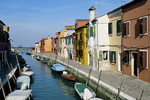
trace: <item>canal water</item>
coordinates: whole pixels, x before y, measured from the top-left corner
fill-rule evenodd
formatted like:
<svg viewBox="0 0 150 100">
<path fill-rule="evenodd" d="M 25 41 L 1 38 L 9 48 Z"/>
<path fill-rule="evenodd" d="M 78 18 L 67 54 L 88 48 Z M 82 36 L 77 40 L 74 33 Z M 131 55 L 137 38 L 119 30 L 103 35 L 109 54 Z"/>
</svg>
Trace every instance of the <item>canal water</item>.
<svg viewBox="0 0 150 100">
<path fill-rule="evenodd" d="M 28 50 L 21 50 L 19 51 L 22 56 L 26 61 L 26 63 L 32 66 L 32 71 L 35 73 L 33 77 L 33 84 L 31 84 L 31 88 L 33 91 L 33 96 L 34 100 L 80 100 L 79 96 L 77 94 L 74 89 L 74 82 L 71 82 L 62 78 L 61 76 L 57 74 L 52 72 L 50 68 L 50 67 L 46 66 L 48 65 L 41 63 L 43 62 L 38 61 L 30 56 L 25 54 Z"/>
</svg>

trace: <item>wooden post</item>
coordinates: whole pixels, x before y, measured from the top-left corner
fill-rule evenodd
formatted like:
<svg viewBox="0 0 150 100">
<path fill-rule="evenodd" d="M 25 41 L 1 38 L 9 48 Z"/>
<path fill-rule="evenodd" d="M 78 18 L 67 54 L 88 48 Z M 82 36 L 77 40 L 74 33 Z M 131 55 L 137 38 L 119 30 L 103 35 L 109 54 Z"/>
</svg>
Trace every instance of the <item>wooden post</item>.
<svg viewBox="0 0 150 100">
<path fill-rule="evenodd" d="M 144 89 L 143 89 L 139 100 L 142 100 L 143 92 L 144 94 Z"/>
<path fill-rule="evenodd" d="M 8 60 L 6 60 L 7 64 L 8 67 L 13 79 L 13 80 L 15 84 L 15 80 L 13 76 L 13 68 L 12 71 L 8 62 Z"/>
<path fill-rule="evenodd" d="M 121 88 L 122 88 L 123 80 L 122 81 L 120 85 L 120 88 L 118 88 L 118 93 L 116 97 L 116 100 L 118 100 L 118 98 L 120 94 Z"/>
<path fill-rule="evenodd" d="M 12 64 L 10 62 L 10 66 L 14 74 L 14 76 L 15 82 L 17 80 L 15 74 L 15 72 L 14 72 Z"/>
<path fill-rule="evenodd" d="M 96 94 L 98 89 L 100 79 L 101 77 L 102 70 L 100 70 L 100 72 L 97 84 L 96 89 Z"/>
<path fill-rule="evenodd" d="M 18 65 L 19 71 L 20 75 L 21 74 L 21 70 L 20 65 L 18 59 L 18 55 L 16 55 L 16 60 Z"/>
<path fill-rule="evenodd" d="M 6 78 L 8 82 L 8 85 L 9 87 L 11 93 L 12 91 L 9 79 L 7 74 L 6 73 Z"/>
<path fill-rule="evenodd" d="M 89 79 L 86 81 L 86 84 L 87 86 L 90 79 L 90 75 L 92 71 L 92 66 L 89 71 L 89 74 L 87 78 Z"/>
<path fill-rule="evenodd" d="M 1 85 L 4 98 L 6 98 L 5 92 L 3 86 L 1 78 L 0 79 L 0 83 Z"/>
</svg>

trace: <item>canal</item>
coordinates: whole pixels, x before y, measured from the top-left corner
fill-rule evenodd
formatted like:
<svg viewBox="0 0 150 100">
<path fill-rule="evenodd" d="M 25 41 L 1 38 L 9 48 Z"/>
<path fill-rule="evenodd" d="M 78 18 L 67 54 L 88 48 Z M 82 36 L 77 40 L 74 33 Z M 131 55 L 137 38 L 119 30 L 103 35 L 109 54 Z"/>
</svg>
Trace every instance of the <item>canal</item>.
<svg viewBox="0 0 150 100">
<path fill-rule="evenodd" d="M 33 77 L 33 83 L 31 84 L 31 88 L 33 91 L 33 96 L 34 100 L 80 100 L 79 96 L 77 94 L 74 89 L 74 82 L 71 82 L 62 78 L 61 76 L 57 74 L 52 72 L 50 68 L 45 64 L 44 64 L 39 61 L 38 61 L 30 56 L 25 54 L 28 50 L 21 50 L 19 51 L 22 56 L 26 61 L 26 63 L 32 66 L 32 71 L 35 73 Z"/>
</svg>

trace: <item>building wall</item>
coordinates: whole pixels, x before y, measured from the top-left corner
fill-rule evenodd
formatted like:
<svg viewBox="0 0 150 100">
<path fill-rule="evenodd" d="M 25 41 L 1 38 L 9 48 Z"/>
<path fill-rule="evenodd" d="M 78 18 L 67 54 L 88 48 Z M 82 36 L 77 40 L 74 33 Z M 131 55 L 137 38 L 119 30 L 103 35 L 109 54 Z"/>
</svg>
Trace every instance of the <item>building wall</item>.
<svg viewBox="0 0 150 100">
<path fill-rule="evenodd" d="M 77 29 L 76 28 L 77 39 L 78 43 L 80 41 L 83 43 L 79 45 L 77 42 L 77 47 L 78 57 L 76 57 L 76 60 L 80 62 L 82 63 L 80 64 L 87 65 L 88 65 L 88 58 L 87 45 L 87 39 L 86 35 L 87 31 L 86 33 L 87 29 L 88 28 L 83 28 L 85 27 Z M 79 49 L 81 51 L 79 54 Z M 82 37 L 83 38 L 80 37 L 81 35 Z"/>
<path fill-rule="evenodd" d="M 124 7 L 123 12 L 123 22 L 127 22 L 128 21 L 130 22 L 129 27 L 129 36 L 127 37 L 123 37 L 123 50 L 130 50 L 130 63 L 128 65 L 124 64 L 123 65 L 123 73 L 129 75 L 133 75 L 133 71 L 134 71 L 132 67 L 132 52 L 134 51 L 138 53 L 141 50 L 147 50 L 148 52 L 148 68 L 139 68 L 139 65 L 137 67 L 138 73 L 137 77 L 142 80 L 149 82 L 150 82 L 150 62 L 150 49 L 146 47 L 149 46 L 150 46 L 150 27 L 149 29 L 150 23 L 150 9 L 149 11 L 150 0 L 142 0 L 138 1 L 131 3 Z M 137 24 L 137 19 L 142 18 L 140 17 L 147 16 L 148 18 L 148 34 L 146 35 L 136 35 L 137 29 L 138 31 Z M 137 47 L 135 48 L 130 48 L 132 47 Z M 139 61 L 137 62 L 139 63 Z M 139 57 L 139 54 L 138 55 Z"/>
<path fill-rule="evenodd" d="M 99 54 L 100 56 L 100 52 L 108 51 L 108 56 L 107 58 L 108 60 L 101 59 L 103 60 L 99 61 L 99 66 L 97 65 L 95 66 L 101 67 L 97 69 L 104 69 L 102 70 L 110 69 L 109 60 L 109 45 L 108 47 L 109 43 L 108 28 L 109 18 L 108 20 L 108 15 L 106 14 L 104 15 L 97 18 L 98 22 L 97 21 L 98 25 L 97 23 L 97 28 L 96 28 L 98 33 L 96 35 L 95 39 L 94 39 L 98 46 L 97 47 L 97 54 L 96 54 L 98 59 L 96 60 L 98 61 L 99 58 L 100 60 Z M 102 59 L 104 57 L 103 53 L 102 55 Z"/>
<path fill-rule="evenodd" d="M 109 47 L 110 51 L 115 51 L 116 53 L 116 60 L 115 58 L 116 62 L 117 63 L 111 63 L 110 61 L 110 69 L 116 71 L 121 71 L 121 67 L 120 69 L 117 68 L 122 66 L 120 66 L 121 64 L 121 59 L 120 61 L 121 57 L 121 54 L 120 56 L 121 50 L 121 40 L 122 32 L 118 33 L 117 32 L 117 22 L 118 20 L 122 20 L 121 15 L 122 11 L 121 13 L 121 9 L 116 9 L 118 10 L 113 11 L 109 13 L 108 12 L 109 19 L 109 23 L 112 23 L 112 34 L 108 34 L 109 38 L 109 44 L 110 46 Z"/>
<path fill-rule="evenodd" d="M 44 40 L 45 45 L 44 46 L 44 52 L 47 53 L 51 53 L 52 52 L 51 39 L 52 38 L 48 38 Z"/>
</svg>

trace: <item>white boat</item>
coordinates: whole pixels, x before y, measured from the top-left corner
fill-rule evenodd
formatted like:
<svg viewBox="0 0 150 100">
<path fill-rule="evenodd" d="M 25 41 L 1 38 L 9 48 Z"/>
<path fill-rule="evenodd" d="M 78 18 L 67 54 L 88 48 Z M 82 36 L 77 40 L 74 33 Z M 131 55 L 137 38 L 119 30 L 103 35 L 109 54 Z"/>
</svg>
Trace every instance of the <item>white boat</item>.
<svg viewBox="0 0 150 100">
<path fill-rule="evenodd" d="M 29 76 L 30 77 L 35 73 L 31 71 L 25 71 L 27 72 L 22 72 L 22 75 Z"/>
<path fill-rule="evenodd" d="M 84 91 L 83 99 L 86 100 L 102 100 L 102 99 L 95 97 L 93 97 L 93 95 L 91 91 L 88 90 L 90 89 L 85 88 Z"/>
<path fill-rule="evenodd" d="M 32 90 L 16 90 L 12 92 L 6 96 L 5 100 L 32 100 Z"/>
<path fill-rule="evenodd" d="M 17 80 L 16 89 L 25 90 L 29 89 L 30 87 L 30 77 L 28 76 L 21 76 L 17 78 Z"/>
<path fill-rule="evenodd" d="M 96 96 L 95 92 L 89 87 L 85 84 L 79 83 L 75 83 L 74 87 L 76 91 L 82 100 L 83 99 L 84 99 L 85 94 L 84 94 L 86 89 L 89 90 L 91 95 L 90 96 L 91 98 L 95 98 Z M 85 100 L 86 100 L 86 99 L 85 98 Z"/>
</svg>

